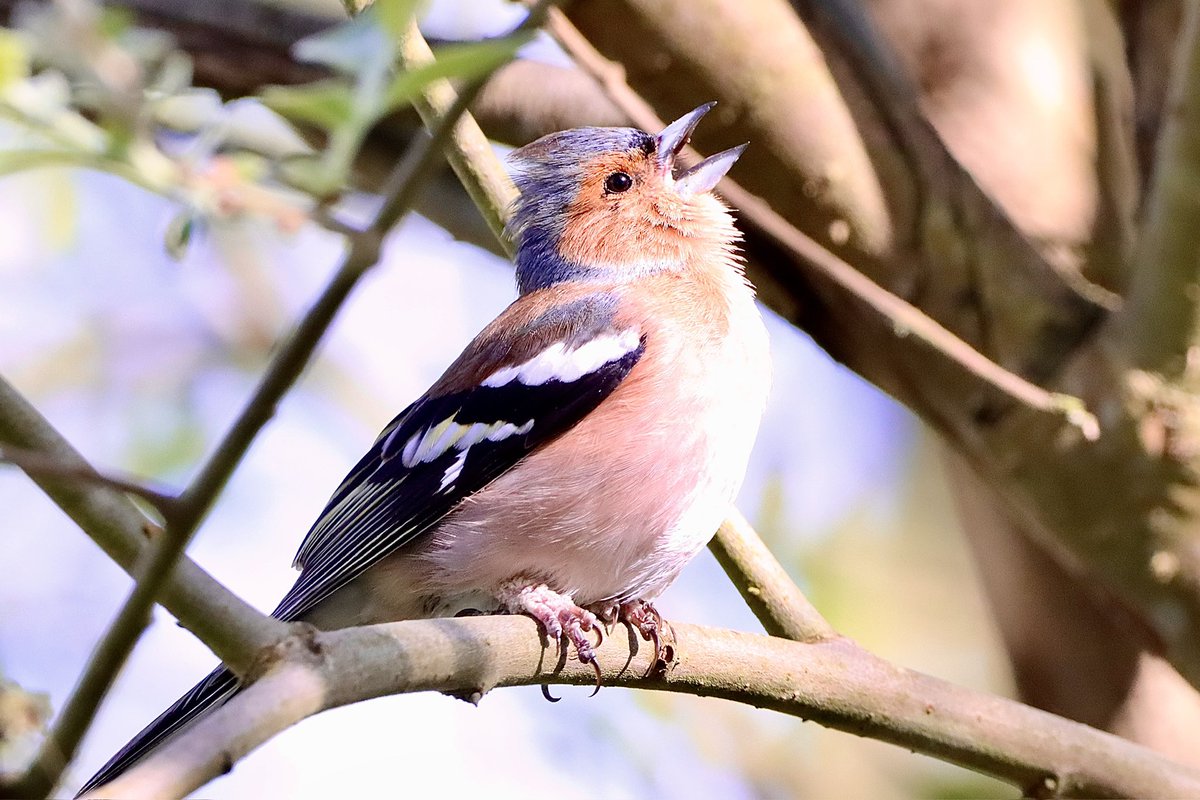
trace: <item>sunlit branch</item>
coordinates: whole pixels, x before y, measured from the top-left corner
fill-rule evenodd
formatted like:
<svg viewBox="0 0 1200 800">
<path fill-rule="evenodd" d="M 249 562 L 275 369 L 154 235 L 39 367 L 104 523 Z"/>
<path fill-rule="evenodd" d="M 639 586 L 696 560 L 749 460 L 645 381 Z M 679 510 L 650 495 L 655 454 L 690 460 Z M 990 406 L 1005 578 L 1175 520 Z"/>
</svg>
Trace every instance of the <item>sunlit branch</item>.
<svg viewBox="0 0 1200 800">
<path fill-rule="evenodd" d="M 808 645 L 777 638 L 680 624 L 675 626 L 678 659 L 666 674 L 646 676 L 653 649 L 632 636 L 610 635 L 597 651 L 605 685 L 669 691 L 721 698 L 781 712 L 955 762 L 1009 782 L 1030 796 L 1200 796 L 1200 775 L 1126 740 L 1015 702 L 972 691 L 884 662 L 841 638 Z M 94 795 L 133 798 L 180 798 L 221 774 L 256 747 L 293 724 L 320 711 L 389 694 L 437 690 L 478 699 L 493 687 L 552 683 L 590 685 L 596 678 L 590 667 L 571 660 L 555 664 L 541 644 L 536 623 L 522 616 L 409 621 L 326 633 L 306 632 L 277 649 L 278 661 L 254 685 Z"/>
</svg>

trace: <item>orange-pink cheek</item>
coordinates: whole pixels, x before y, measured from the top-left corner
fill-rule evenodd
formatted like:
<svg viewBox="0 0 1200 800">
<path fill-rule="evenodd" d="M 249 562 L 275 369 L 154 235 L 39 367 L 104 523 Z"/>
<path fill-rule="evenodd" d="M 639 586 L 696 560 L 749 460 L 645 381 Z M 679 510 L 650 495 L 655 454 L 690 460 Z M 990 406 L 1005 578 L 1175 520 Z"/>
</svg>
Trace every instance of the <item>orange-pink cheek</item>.
<svg viewBox="0 0 1200 800">
<path fill-rule="evenodd" d="M 601 200 L 578 201 L 568 209 L 568 220 L 558 245 L 559 256 L 578 264 L 615 264 L 679 258 L 685 239 L 666 214 L 679 209 L 664 209 L 661 203 L 648 199 L 635 207 L 627 203 L 614 204 Z"/>
</svg>

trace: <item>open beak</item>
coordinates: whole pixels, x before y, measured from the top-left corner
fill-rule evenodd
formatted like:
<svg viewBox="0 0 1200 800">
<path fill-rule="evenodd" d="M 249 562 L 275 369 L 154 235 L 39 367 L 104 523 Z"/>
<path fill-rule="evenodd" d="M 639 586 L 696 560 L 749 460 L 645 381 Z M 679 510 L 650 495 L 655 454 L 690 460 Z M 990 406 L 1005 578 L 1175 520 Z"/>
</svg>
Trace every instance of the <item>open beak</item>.
<svg viewBox="0 0 1200 800">
<path fill-rule="evenodd" d="M 747 145 L 741 145 L 713 155 L 675 177 L 675 190 L 682 194 L 701 194 L 712 190 L 742 154 Z M 673 170 L 677 156 L 687 144 L 692 133 L 703 116 L 715 106 L 716 102 L 709 102 L 698 107 L 669 125 L 658 135 L 656 155 L 660 167 L 666 174 Z"/>
</svg>

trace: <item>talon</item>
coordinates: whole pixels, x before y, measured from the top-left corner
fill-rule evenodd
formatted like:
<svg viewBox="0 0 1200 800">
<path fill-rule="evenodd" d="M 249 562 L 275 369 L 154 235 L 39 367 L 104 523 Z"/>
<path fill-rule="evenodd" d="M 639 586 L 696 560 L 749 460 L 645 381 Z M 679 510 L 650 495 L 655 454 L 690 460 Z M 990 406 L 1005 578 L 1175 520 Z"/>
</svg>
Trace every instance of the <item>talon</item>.
<svg viewBox="0 0 1200 800">
<path fill-rule="evenodd" d="M 503 607 L 513 613 L 522 613 L 532 617 L 540 624 L 547 637 L 555 642 L 557 658 L 564 659 L 573 644 L 579 662 L 591 665 L 596 674 L 596 692 L 602 684 L 602 671 L 597 662 L 595 649 L 603 643 L 604 631 L 596 614 L 576 605 L 571 598 L 554 591 L 544 584 L 532 585 L 515 579 L 502 587 L 496 595 Z M 551 695 L 547 685 L 542 685 L 542 694 L 550 702 L 557 702 L 557 698 Z M 596 641 L 594 646 L 588 633 L 596 632 Z"/>
<path fill-rule="evenodd" d="M 543 696 L 548 702 L 555 703 L 559 702 L 562 698 L 553 696 L 550 692 L 549 685 L 547 684 L 541 684 L 540 688 Z"/>
<path fill-rule="evenodd" d="M 595 671 L 596 680 L 596 684 L 593 690 L 589 697 L 594 697 L 599 691 L 602 685 L 602 672 L 597 660 L 594 658 L 589 662 Z"/>
<path fill-rule="evenodd" d="M 652 642 L 654 649 L 654 656 L 645 676 L 664 671 L 674 660 L 674 650 L 672 643 L 674 636 L 669 625 L 653 605 L 643 600 L 634 600 L 620 605 L 620 619 L 640 634 L 643 639 Z M 664 633 L 668 638 L 664 643 Z"/>
</svg>

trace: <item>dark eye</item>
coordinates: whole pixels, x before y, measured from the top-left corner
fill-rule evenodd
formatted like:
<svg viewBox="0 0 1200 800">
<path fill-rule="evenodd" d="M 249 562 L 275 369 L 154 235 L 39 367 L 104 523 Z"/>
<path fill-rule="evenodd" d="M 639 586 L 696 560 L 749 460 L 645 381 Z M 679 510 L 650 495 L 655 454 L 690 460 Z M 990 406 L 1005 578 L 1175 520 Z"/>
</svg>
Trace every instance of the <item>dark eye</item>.
<svg viewBox="0 0 1200 800">
<path fill-rule="evenodd" d="M 633 179 L 628 173 L 619 171 L 607 176 L 604 186 L 606 192 L 611 194 L 622 193 L 630 189 L 633 184 Z"/>
</svg>

